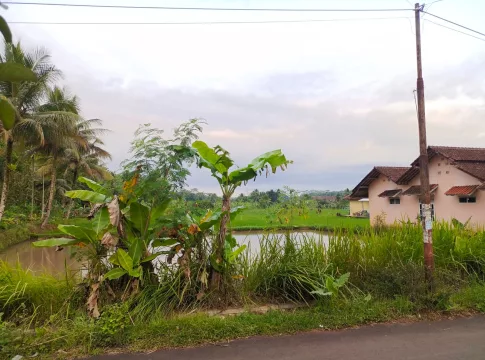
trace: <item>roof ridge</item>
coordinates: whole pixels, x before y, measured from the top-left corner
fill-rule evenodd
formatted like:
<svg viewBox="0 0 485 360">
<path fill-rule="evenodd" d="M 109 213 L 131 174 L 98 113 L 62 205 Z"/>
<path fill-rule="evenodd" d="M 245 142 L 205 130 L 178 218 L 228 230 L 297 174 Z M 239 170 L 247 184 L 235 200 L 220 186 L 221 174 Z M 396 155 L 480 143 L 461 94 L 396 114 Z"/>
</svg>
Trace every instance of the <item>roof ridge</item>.
<svg viewBox="0 0 485 360">
<path fill-rule="evenodd" d="M 477 150 L 485 150 L 485 147 L 475 147 L 457 146 L 450 146 L 432 145 L 427 146 L 430 148 L 437 148 L 454 149 L 460 149 Z"/>
<path fill-rule="evenodd" d="M 412 166 L 375 166 L 375 168 L 398 168 L 402 169 L 406 168 L 407 169 L 411 167 Z"/>
</svg>

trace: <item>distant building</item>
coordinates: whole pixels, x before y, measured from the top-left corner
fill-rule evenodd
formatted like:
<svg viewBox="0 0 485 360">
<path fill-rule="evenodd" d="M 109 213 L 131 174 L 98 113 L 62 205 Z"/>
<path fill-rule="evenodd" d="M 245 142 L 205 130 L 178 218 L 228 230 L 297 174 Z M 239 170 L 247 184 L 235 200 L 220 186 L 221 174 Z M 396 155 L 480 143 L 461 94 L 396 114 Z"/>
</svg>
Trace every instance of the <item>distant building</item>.
<svg viewBox="0 0 485 360">
<path fill-rule="evenodd" d="M 429 146 L 428 151 L 429 163 L 430 185 L 432 200 L 433 215 L 435 219 L 449 221 L 453 218 L 465 223 L 470 217 L 472 223 L 485 225 L 485 172 L 485 148 L 472 148 Z M 361 199 L 369 199 L 369 211 L 372 225 L 374 223 L 377 215 L 385 214 L 385 221 L 389 224 L 402 220 L 408 220 L 415 221 L 420 215 L 420 198 L 419 159 L 417 159 L 408 167 L 374 167 L 353 190 L 349 197 L 354 202 Z"/>
<path fill-rule="evenodd" d="M 350 216 L 356 216 L 356 217 L 360 216 L 367 217 L 369 213 L 369 199 L 367 198 L 355 198 L 348 196 L 347 195 L 344 199 L 349 201 L 349 212 Z"/>
<path fill-rule="evenodd" d="M 312 199 L 319 201 L 326 201 L 324 202 L 332 203 L 337 201 L 337 196 L 328 195 L 325 195 L 321 196 L 313 196 Z"/>
</svg>

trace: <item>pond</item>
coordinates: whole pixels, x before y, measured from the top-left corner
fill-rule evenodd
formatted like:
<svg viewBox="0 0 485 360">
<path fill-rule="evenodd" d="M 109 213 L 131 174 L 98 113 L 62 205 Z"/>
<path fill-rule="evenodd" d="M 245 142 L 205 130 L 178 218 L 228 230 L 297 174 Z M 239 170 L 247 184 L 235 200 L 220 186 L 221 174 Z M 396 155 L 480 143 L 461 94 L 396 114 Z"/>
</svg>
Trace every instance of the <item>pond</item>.
<svg viewBox="0 0 485 360">
<path fill-rule="evenodd" d="M 32 246 L 31 241 L 26 241 L 13 246 L 0 253 L 0 259 L 6 261 L 12 265 L 19 264 L 22 268 L 31 270 L 40 273 L 46 273 L 56 275 L 63 274 L 67 268 L 73 271 L 79 271 L 84 268 L 83 263 L 77 260 L 74 255 L 75 249 L 70 247 L 66 247 L 60 251 L 56 251 L 55 248 L 37 248 Z M 235 232 L 234 235 L 240 245 L 248 245 L 252 252 L 257 252 L 259 242 L 263 234 L 261 231 L 247 231 L 243 232 Z M 324 246 L 328 241 L 328 236 L 326 233 L 313 231 L 293 231 L 291 233 L 293 238 L 299 241 L 307 237 L 313 237 L 322 241 Z M 271 232 L 283 240 L 285 232 Z"/>
</svg>

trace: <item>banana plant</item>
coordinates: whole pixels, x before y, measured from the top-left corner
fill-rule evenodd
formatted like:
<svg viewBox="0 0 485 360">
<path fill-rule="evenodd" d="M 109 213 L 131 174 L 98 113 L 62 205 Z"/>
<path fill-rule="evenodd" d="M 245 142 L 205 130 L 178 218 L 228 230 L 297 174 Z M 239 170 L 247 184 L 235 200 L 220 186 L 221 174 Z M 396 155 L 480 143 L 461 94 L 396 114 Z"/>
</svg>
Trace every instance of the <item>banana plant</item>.
<svg viewBox="0 0 485 360">
<path fill-rule="evenodd" d="M 220 220 L 219 231 L 214 247 L 213 260 L 211 264 L 214 270 L 212 273 L 211 286 L 214 289 L 220 289 L 223 283 L 220 270 L 219 270 L 224 260 L 224 255 L 227 248 L 226 244 L 227 238 L 227 229 L 230 221 L 231 197 L 237 188 L 248 181 L 254 179 L 265 171 L 267 176 L 270 172 L 275 173 L 278 167 L 284 171 L 290 162 L 280 150 L 276 150 L 265 153 L 257 157 L 250 163 L 244 167 L 234 169 L 234 162 L 228 151 L 219 146 L 212 148 L 202 141 L 195 141 L 191 147 L 187 147 L 175 146 L 174 149 L 184 153 L 195 158 L 197 162 L 198 167 L 203 167 L 209 169 L 213 177 L 218 181 L 222 194 L 222 216 Z"/>
<path fill-rule="evenodd" d="M 106 254 L 105 249 L 110 249 L 115 252 L 108 260 L 115 266 L 103 276 L 107 279 L 116 279 L 126 274 L 132 277 L 141 278 L 143 263 L 149 263 L 162 253 L 150 253 L 148 249 L 156 236 L 156 227 L 159 223 L 169 203 L 168 199 L 154 208 L 137 202 L 134 198 L 127 196 L 122 197 L 127 201 L 120 200 L 117 196 L 112 194 L 101 185 L 87 178 L 81 177 L 77 180 L 87 185 L 91 190 L 78 190 L 68 191 L 65 195 L 73 199 L 79 199 L 93 204 L 92 211 L 90 215 L 94 220 L 91 227 L 72 225 L 58 225 L 59 230 L 70 237 L 55 238 L 34 242 L 33 246 L 40 247 L 69 246 L 74 245 L 88 246 L 100 257 Z"/>
</svg>

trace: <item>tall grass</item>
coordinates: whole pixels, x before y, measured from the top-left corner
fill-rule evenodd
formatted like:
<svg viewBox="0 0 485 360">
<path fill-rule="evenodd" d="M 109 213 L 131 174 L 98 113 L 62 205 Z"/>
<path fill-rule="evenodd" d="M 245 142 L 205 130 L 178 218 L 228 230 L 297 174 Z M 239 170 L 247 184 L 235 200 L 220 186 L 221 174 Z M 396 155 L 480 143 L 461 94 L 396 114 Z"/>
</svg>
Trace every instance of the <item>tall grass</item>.
<svg viewBox="0 0 485 360">
<path fill-rule="evenodd" d="M 239 305 L 251 302 L 259 303 L 296 301 L 307 302 L 316 298 L 313 292 L 325 288 L 327 277 L 335 278 L 345 273 L 350 273 L 350 279 L 344 295 L 351 293 L 370 294 L 374 297 L 392 299 L 399 296 L 418 302 L 426 293 L 423 266 L 423 249 L 421 227 L 411 224 L 403 224 L 398 227 L 377 230 L 365 229 L 357 233 L 340 230 L 328 235 L 281 234 L 269 233 L 261 235 L 259 243 L 252 243 L 250 249 L 242 255 L 226 276 L 230 284 L 227 305 Z M 12 319 L 22 313 L 35 314 L 38 319 L 46 319 L 60 311 L 72 311 L 68 308 L 81 308 L 83 304 L 76 296 L 75 281 L 68 274 L 63 281 L 48 275 L 35 276 L 32 272 L 0 263 L 0 311 Z M 445 223 L 438 223 L 434 232 L 434 244 L 436 267 L 436 282 L 439 292 L 453 293 L 457 289 L 474 281 L 483 281 L 485 274 L 485 231 L 457 228 Z M 199 307 L 211 307 L 211 291 L 200 282 L 202 270 L 209 268 L 193 260 L 190 279 L 176 267 L 167 267 L 159 273 L 159 285 L 144 286 L 138 295 L 130 299 L 129 309 L 133 319 L 146 319 L 156 314 L 163 316 L 179 311 L 190 311 Z"/>
<path fill-rule="evenodd" d="M 57 314 L 62 310 L 68 312 L 70 307 L 76 309 L 79 305 L 79 301 L 73 301 L 75 292 L 75 281 L 67 272 L 65 279 L 61 280 L 48 274 L 36 275 L 32 271 L 23 269 L 19 265 L 13 266 L 0 260 L 0 310 L 6 319 L 13 319 L 18 321 L 28 317 L 31 321 L 36 320 L 43 321 L 47 320 L 53 315 Z"/>
<path fill-rule="evenodd" d="M 329 271 L 329 265 L 325 251 L 323 237 L 316 238 L 302 235 L 297 240 L 289 233 L 283 235 L 274 233 L 262 236 L 259 245 L 252 249 L 256 250 L 246 252 L 241 261 L 241 271 L 244 276 L 244 295 L 249 298 L 271 300 L 305 301 L 313 297 L 310 292 L 323 287 L 326 275 Z"/>
<path fill-rule="evenodd" d="M 321 236 L 305 236 L 297 238 L 289 234 L 283 237 L 273 234 L 263 235 L 255 253 L 245 255 L 242 261 L 245 277 L 245 294 L 255 298 L 305 301 L 314 297 L 310 292 L 323 287 L 326 276 L 336 276 L 349 272 L 351 285 L 363 292 L 383 297 L 407 296 L 412 299 L 423 295 L 426 291 L 426 285 L 424 281 L 422 229 L 414 224 L 404 224 L 398 227 L 377 230 L 367 229 L 356 233 L 340 230 L 328 235 L 328 242 Z M 457 287 L 469 280 L 483 280 L 485 267 L 485 232 L 466 229 L 455 228 L 446 223 L 438 223 L 434 233 L 434 244 L 436 267 L 435 278 L 437 286 L 443 288 Z"/>
</svg>

